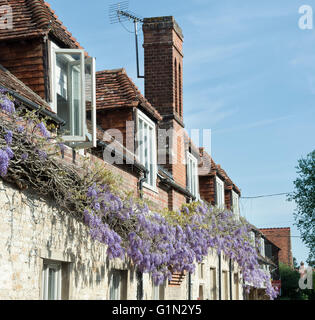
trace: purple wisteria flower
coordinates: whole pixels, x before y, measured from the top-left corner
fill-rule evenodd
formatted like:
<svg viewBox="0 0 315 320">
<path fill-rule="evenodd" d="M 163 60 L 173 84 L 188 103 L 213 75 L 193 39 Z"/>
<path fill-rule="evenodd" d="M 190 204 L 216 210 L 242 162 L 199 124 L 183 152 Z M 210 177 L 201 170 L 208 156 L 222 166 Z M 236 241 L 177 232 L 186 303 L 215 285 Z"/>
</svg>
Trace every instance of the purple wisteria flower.
<svg viewBox="0 0 315 320">
<path fill-rule="evenodd" d="M 1 149 L 0 152 L 0 175 L 3 177 L 7 175 L 7 173 L 9 165 L 10 160 L 7 152 L 6 151 Z"/>
<path fill-rule="evenodd" d="M 259 287 L 264 284 L 271 299 L 277 296 L 277 292 L 272 287 L 270 277 L 260 269 L 258 261 L 257 248 L 252 246 L 247 240 L 250 229 L 243 223 L 235 220 L 231 212 L 227 211 L 216 214 L 212 207 L 202 204 L 193 209 L 188 205 L 177 211 L 179 215 L 174 215 L 173 222 L 157 212 L 151 212 L 147 205 L 134 204 L 131 199 L 123 200 L 112 193 L 108 187 L 104 186 L 99 187 L 95 184 L 87 190 L 88 205 L 84 213 L 84 221 L 89 226 L 92 239 L 102 242 L 108 246 L 107 252 L 109 259 L 129 257 L 139 271 L 143 273 L 151 273 L 155 285 L 161 285 L 166 280 L 172 280 L 172 272 L 195 272 L 195 262 L 200 263 L 209 253 L 209 249 L 214 249 L 218 254 L 223 253 L 238 264 L 244 281 L 254 286 Z M 122 226 L 120 230 L 129 230 L 126 232 L 116 232 L 118 225 Z M 184 218 L 186 221 L 184 225 L 180 220 Z"/>
<path fill-rule="evenodd" d="M 26 161 L 28 158 L 28 154 L 27 153 L 23 153 L 21 156 L 22 161 Z"/>
<path fill-rule="evenodd" d="M 13 159 L 14 155 L 13 151 L 12 150 L 8 145 L 4 150 L 7 154 L 10 160 Z"/>
<path fill-rule="evenodd" d="M 43 161 L 47 159 L 47 153 L 45 151 L 41 150 L 36 150 L 37 153 L 41 161 Z"/>
<path fill-rule="evenodd" d="M 10 100 L 6 95 L 2 95 L 1 97 L 0 95 L 0 107 L 2 110 L 11 114 L 15 112 L 15 107 L 13 101 Z"/>
<path fill-rule="evenodd" d="M 50 133 L 47 129 L 45 124 L 42 122 L 40 123 L 36 126 L 40 131 L 42 135 L 46 138 L 50 138 Z"/>
<path fill-rule="evenodd" d="M 61 152 L 64 152 L 66 149 L 66 147 L 64 143 L 59 143 L 57 144 L 60 149 Z"/>
<path fill-rule="evenodd" d="M 25 129 L 24 128 L 23 126 L 19 125 L 17 128 L 17 132 L 19 133 L 23 133 Z"/>
<path fill-rule="evenodd" d="M 4 137 L 7 144 L 10 145 L 12 144 L 13 134 L 11 130 L 6 130 L 6 134 L 5 137 Z"/>
</svg>

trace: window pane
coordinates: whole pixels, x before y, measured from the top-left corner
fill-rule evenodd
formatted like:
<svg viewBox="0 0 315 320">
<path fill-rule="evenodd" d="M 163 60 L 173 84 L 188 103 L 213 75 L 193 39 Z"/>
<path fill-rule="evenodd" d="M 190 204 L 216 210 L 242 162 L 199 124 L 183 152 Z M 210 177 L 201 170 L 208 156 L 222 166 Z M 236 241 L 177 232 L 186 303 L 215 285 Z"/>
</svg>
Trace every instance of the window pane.
<svg viewBox="0 0 315 320">
<path fill-rule="evenodd" d="M 120 298 L 120 276 L 119 272 L 113 272 L 111 280 L 110 293 L 110 300 L 119 300 Z"/>
<path fill-rule="evenodd" d="M 149 166 L 150 174 L 150 178 L 149 182 L 152 187 L 153 185 L 153 167 L 153 135 L 153 130 L 150 126 L 149 131 L 149 151 L 150 159 Z"/>
<path fill-rule="evenodd" d="M 81 72 L 82 74 L 81 65 L 81 54 L 72 54 L 56 53 L 56 85 L 57 115 L 67 122 L 63 128 L 65 135 L 78 136 L 82 136 L 83 134 L 82 122 L 83 112 L 83 105 L 81 87 L 82 87 Z"/>
<path fill-rule="evenodd" d="M 149 171 L 149 167 L 148 150 L 148 126 L 145 122 L 144 124 L 144 154 L 145 166 Z"/>
<path fill-rule="evenodd" d="M 48 271 L 48 300 L 56 300 L 56 292 L 57 288 L 55 287 L 56 281 L 56 270 L 51 268 L 49 268 Z"/>
<path fill-rule="evenodd" d="M 151 123 L 149 119 L 148 120 L 144 119 L 139 111 L 138 125 L 139 149 L 138 153 L 139 155 L 139 159 L 141 163 L 148 171 L 147 177 L 145 182 L 154 188 L 155 180 L 155 175 L 156 170 L 155 168 L 156 164 L 155 153 L 154 147 L 155 149 L 155 126 Z"/>
<path fill-rule="evenodd" d="M 139 147 L 138 145 L 140 160 L 141 164 L 145 165 L 144 164 L 144 148 L 143 131 L 143 122 L 140 118 L 139 121 L 139 142 L 138 140 Z"/>
</svg>

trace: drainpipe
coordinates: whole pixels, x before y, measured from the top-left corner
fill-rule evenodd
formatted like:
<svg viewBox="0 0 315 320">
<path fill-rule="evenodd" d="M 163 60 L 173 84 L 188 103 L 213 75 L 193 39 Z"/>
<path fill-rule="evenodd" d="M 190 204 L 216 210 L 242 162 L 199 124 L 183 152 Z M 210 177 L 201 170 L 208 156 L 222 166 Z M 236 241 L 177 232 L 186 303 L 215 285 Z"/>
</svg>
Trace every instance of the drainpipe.
<svg viewBox="0 0 315 320">
<path fill-rule="evenodd" d="M 222 270 L 221 263 L 221 252 L 219 255 L 219 300 L 222 300 L 222 292 L 221 288 L 222 290 L 221 285 L 222 279 L 221 279 L 222 277 L 221 272 L 222 272 L 221 268 Z"/>
<path fill-rule="evenodd" d="M 188 299 L 189 301 L 192 300 L 191 285 L 191 280 L 192 282 L 191 278 L 191 274 L 189 271 L 188 280 Z"/>
<path fill-rule="evenodd" d="M 142 200 L 143 196 L 142 192 L 143 188 L 143 184 L 147 178 L 148 172 L 148 170 L 146 170 L 145 172 L 144 170 L 143 178 L 142 176 L 139 180 L 139 187 L 140 197 Z"/>
<path fill-rule="evenodd" d="M 137 284 L 137 300 L 143 300 L 143 273 L 139 271 L 136 272 Z M 140 177 L 139 182 L 139 187 L 140 197 L 142 200 L 143 196 L 142 192 L 143 188 L 143 184 L 144 182 L 147 178 L 148 170 L 147 170 L 143 172 L 143 177 Z"/>
<path fill-rule="evenodd" d="M 230 276 L 230 300 L 233 300 L 233 295 L 232 297 L 233 292 L 232 287 L 232 273 L 233 275 L 232 266 L 232 261 L 231 258 L 229 262 Z"/>
</svg>

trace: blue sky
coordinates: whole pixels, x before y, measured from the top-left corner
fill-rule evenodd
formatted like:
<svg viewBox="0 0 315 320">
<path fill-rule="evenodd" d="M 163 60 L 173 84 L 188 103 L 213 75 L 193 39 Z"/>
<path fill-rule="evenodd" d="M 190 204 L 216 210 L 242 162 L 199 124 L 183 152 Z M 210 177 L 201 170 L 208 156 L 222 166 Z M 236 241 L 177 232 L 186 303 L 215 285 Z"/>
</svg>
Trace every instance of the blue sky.
<svg viewBox="0 0 315 320">
<path fill-rule="evenodd" d="M 295 167 L 298 159 L 312 151 L 315 145 L 315 30 L 302 30 L 298 28 L 299 6 L 306 4 L 312 6 L 315 13 L 315 0 L 270 0 L 260 1 L 244 0 L 240 1 L 226 0 L 166 0 L 153 1 L 129 0 L 129 9 L 143 17 L 173 15 L 183 30 L 185 39 L 184 46 L 184 116 L 187 129 L 212 129 L 212 156 L 228 173 L 234 182 L 241 188 L 243 196 L 253 196 L 293 191 L 293 181 L 296 177 Z M 47 0 L 59 17 L 87 51 L 91 55 L 96 57 L 98 70 L 124 67 L 143 93 L 143 80 L 136 80 L 134 37 L 119 24 L 109 24 L 108 8 L 112 1 L 95 0 L 91 1 L 75 0 Z M 299 232 L 293 224 L 294 203 L 287 202 L 285 196 L 241 201 L 242 214 L 258 227 L 292 227 L 292 236 L 299 236 Z M 299 261 L 307 259 L 307 250 L 299 238 L 292 237 L 293 254 Z M 132 31 L 132 24 L 127 22 L 123 26 Z M 141 63 L 144 58 L 141 51 Z"/>
</svg>

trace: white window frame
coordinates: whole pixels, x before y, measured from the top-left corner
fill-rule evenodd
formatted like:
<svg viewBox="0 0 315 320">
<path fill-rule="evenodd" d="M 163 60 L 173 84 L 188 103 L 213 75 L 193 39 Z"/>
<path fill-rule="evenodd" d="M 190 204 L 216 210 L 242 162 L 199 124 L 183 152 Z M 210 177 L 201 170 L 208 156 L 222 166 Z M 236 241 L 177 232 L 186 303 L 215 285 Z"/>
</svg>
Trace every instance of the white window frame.
<svg viewBox="0 0 315 320">
<path fill-rule="evenodd" d="M 161 300 L 165 300 L 165 293 L 166 285 L 166 281 L 164 281 L 164 283 L 160 285 L 155 285 L 155 284 L 152 278 L 152 300 L 156 301 Z"/>
<path fill-rule="evenodd" d="M 196 200 L 199 200 L 199 192 L 198 173 L 198 162 L 196 158 L 191 153 L 187 151 L 186 153 L 187 173 L 187 187 L 190 193 L 194 195 L 196 198 Z"/>
<path fill-rule="evenodd" d="M 205 279 L 205 263 L 199 263 L 198 266 L 198 273 L 199 281 L 203 283 Z"/>
<path fill-rule="evenodd" d="M 261 237 L 260 240 L 260 253 L 264 258 L 265 256 L 265 241 L 263 237 Z"/>
<path fill-rule="evenodd" d="M 50 50 L 51 72 L 51 92 L 52 96 L 51 100 L 51 107 L 54 112 L 57 113 L 56 84 L 56 54 L 60 53 L 67 54 L 80 54 L 81 85 L 81 97 L 82 117 L 80 125 L 82 126 L 82 130 L 83 134 L 78 136 L 66 135 L 62 137 L 65 142 L 71 142 L 76 143 L 75 147 L 78 149 L 83 148 L 96 147 L 97 143 L 96 124 L 96 75 L 95 58 L 90 57 L 85 59 L 85 53 L 83 49 L 62 49 L 57 46 L 54 42 L 50 42 Z M 87 119 L 86 114 L 86 97 L 85 90 L 86 92 L 85 69 L 85 63 L 89 63 L 91 66 L 91 72 L 92 76 L 91 81 L 91 112 L 92 130 L 92 134 L 87 133 L 86 123 Z M 86 141 L 88 138 L 88 142 Z"/>
<path fill-rule="evenodd" d="M 137 143 L 138 141 L 137 155 L 141 164 L 146 167 L 149 172 L 147 176 L 147 180 L 149 182 L 152 175 L 152 185 L 148 182 L 143 183 L 144 187 L 148 188 L 155 192 L 157 192 L 156 182 L 157 178 L 157 157 L 156 134 L 156 124 L 148 117 L 144 113 L 137 109 Z M 152 130 L 152 145 L 148 144 L 148 146 L 141 148 L 140 144 L 144 143 L 144 130 L 140 130 L 140 119 L 143 124 L 143 129 L 145 123 L 148 128 Z M 148 160 L 149 168 L 147 168 L 145 162 L 146 162 L 145 157 L 145 148 L 147 148 L 148 152 Z M 150 173 L 150 165 L 151 161 L 153 169 Z M 149 151 L 151 149 L 152 153 Z M 148 142 L 149 144 L 149 139 Z"/>
<path fill-rule="evenodd" d="M 236 218 L 239 219 L 240 215 L 239 199 L 239 195 L 233 190 L 232 191 L 232 200 L 233 212 Z"/>
<path fill-rule="evenodd" d="M 254 231 L 250 231 L 250 241 L 253 247 L 254 246 L 255 248 L 255 236 L 256 238 L 255 233 Z"/>
<path fill-rule="evenodd" d="M 216 178 L 216 206 L 220 209 L 224 209 L 225 207 L 225 190 L 224 181 L 217 177 Z M 222 200 L 220 204 L 220 199 Z"/>
<path fill-rule="evenodd" d="M 57 262 L 45 262 L 44 260 L 44 264 L 42 274 L 42 296 L 43 300 L 48 300 L 49 279 L 49 269 L 51 269 L 55 270 L 56 274 L 54 286 L 55 290 L 54 294 L 54 298 L 51 300 L 61 300 L 62 277 L 61 273 L 62 268 L 62 264 Z"/>
</svg>

